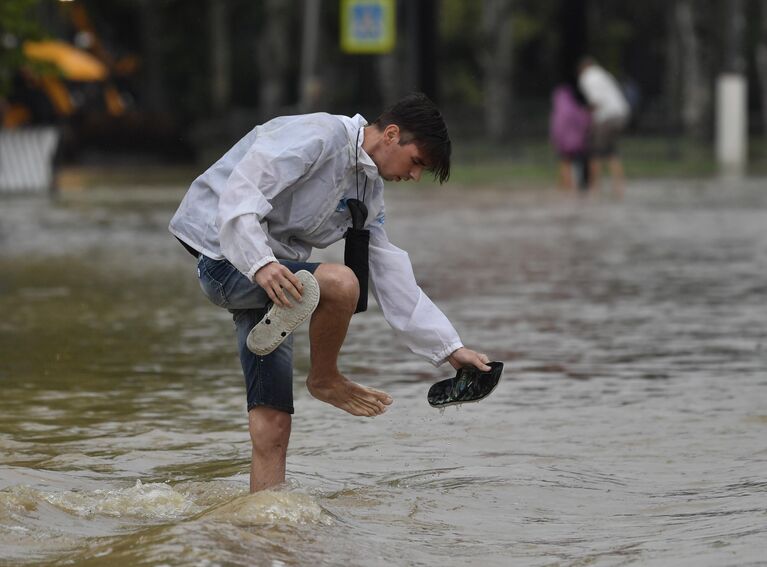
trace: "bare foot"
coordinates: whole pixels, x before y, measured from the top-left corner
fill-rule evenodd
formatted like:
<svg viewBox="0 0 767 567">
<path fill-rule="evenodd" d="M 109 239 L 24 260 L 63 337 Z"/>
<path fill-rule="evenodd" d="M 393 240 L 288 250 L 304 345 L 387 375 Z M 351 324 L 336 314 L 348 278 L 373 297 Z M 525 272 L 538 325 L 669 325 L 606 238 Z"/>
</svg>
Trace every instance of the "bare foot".
<svg viewBox="0 0 767 567">
<path fill-rule="evenodd" d="M 366 387 L 351 381 L 338 372 L 330 377 L 317 378 L 310 372 L 306 382 L 310 394 L 317 399 L 330 404 L 356 416 L 367 416 L 372 417 L 384 413 L 393 400 L 389 395 L 382 391 Z"/>
</svg>

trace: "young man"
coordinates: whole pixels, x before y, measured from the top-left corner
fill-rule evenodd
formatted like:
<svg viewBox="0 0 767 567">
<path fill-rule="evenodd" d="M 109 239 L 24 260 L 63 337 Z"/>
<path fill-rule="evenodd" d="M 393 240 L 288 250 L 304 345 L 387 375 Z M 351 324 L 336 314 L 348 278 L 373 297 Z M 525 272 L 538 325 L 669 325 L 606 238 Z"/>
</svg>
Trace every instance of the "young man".
<svg viewBox="0 0 767 567">
<path fill-rule="evenodd" d="M 283 482 L 293 406 L 292 387 L 292 335 L 269 354 L 259 357 L 248 349 L 247 336 L 264 316 L 270 303 L 286 308 L 302 300 L 303 283 L 294 274 L 303 269 L 315 275 L 320 297 L 309 326 L 311 367 L 305 384 L 314 397 L 359 417 L 382 414 L 393 401 L 387 393 L 352 382 L 338 371 L 337 359 L 358 300 L 360 286 L 353 271 L 344 265 L 307 262 L 313 247 L 323 248 L 341 239 L 352 224 L 347 200 L 362 200 L 369 211 L 365 228 L 370 230 L 369 267 L 372 290 L 387 321 L 412 351 L 437 365 L 447 361 L 455 368 L 472 365 L 487 372 L 489 357 L 464 347 L 454 327 L 417 285 L 407 253 L 389 243 L 384 227 L 383 181 L 419 180 L 424 170 L 431 171 L 442 183 L 449 177 L 451 144 L 443 119 L 431 100 L 417 93 L 402 99 L 369 125 L 359 114 L 351 118 L 320 113 L 276 118 L 252 130 L 192 184 L 168 228 L 197 257 L 200 285 L 211 302 L 232 312 L 237 332 L 240 357 L 246 383 L 252 455 L 250 489 L 257 491 Z"/>
<path fill-rule="evenodd" d="M 616 79 L 591 57 L 584 57 L 579 64 L 578 84 L 592 111 L 592 127 L 590 133 L 590 141 L 589 186 L 599 188 L 601 180 L 602 163 L 606 161 L 609 166 L 615 194 L 620 197 L 623 193 L 625 179 L 624 170 L 617 148 L 618 140 L 628 121 L 630 113 L 630 107 Z"/>
</svg>

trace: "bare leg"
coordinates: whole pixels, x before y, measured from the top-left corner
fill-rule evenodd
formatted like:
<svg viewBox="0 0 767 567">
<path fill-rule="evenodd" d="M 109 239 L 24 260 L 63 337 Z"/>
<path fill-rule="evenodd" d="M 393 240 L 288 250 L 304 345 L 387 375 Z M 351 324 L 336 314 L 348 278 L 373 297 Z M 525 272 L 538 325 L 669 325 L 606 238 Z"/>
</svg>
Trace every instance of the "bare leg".
<svg viewBox="0 0 767 567">
<path fill-rule="evenodd" d="M 615 196 L 619 198 L 623 197 L 625 182 L 625 177 L 624 170 L 621 159 L 617 155 L 611 157 L 609 163 L 610 171 L 612 179 L 613 189 Z"/>
<path fill-rule="evenodd" d="M 589 169 L 589 191 L 592 192 L 596 189 L 598 192 L 601 188 L 601 178 L 602 162 L 600 158 L 593 158 L 589 159 L 588 165 Z"/>
<path fill-rule="evenodd" d="M 561 159 L 559 163 L 559 183 L 561 188 L 570 191 L 575 187 L 573 176 L 573 169 L 572 162 L 567 159 Z"/>
<path fill-rule="evenodd" d="M 311 368 L 306 382 L 309 392 L 316 398 L 357 416 L 374 416 L 383 413 L 388 405 L 392 403 L 392 398 L 384 392 L 363 386 L 349 380 L 340 373 L 337 366 L 337 359 L 348 330 L 348 326 L 355 309 L 359 293 L 359 286 L 353 272 L 345 266 L 337 264 L 321 264 L 314 274 L 320 286 L 320 302 L 311 319 L 309 332 L 310 338 Z"/>
<path fill-rule="evenodd" d="M 252 457 L 250 475 L 250 492 L 256 492 L 283 483 L 285 479 L 286 457 L 292 419 L 289 413 L 263 406 L 259 406 L 250 410 L 249 415 L 249 429 L 252 446 Z"/>
</svg>

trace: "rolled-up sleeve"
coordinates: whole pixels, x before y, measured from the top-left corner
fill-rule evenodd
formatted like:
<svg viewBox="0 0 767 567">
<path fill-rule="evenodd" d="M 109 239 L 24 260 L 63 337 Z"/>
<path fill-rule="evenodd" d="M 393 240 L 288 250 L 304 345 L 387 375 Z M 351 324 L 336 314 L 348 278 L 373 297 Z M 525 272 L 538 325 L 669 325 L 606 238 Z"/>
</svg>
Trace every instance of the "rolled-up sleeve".
<svg viewBox="0 0 767 567">
<path fill-rule="evenodd" d="M 448 319 L 420 288 L 416 281 L 408 254 L 390 243 L 382 225 L 371 225 L 371 231 L 369 260 L 372 291 L 388 323 L 413 353 L 428 359 L 435 366 L 442 364 L 450 354 L 463 345 L 457 332 Z"/>
<path fill-rule="evenodd" d="M 267 243 L 267 235 L 260 224 L 272 209 L 271 201 L 281 193 L 289 188 L 310 169 L 322 153 L 322 139 L 315 136 L 295 136 L 284 132 L 277 135 L 259 137 L 232 171 L 220 196 L 217 219 L 222 253 L 238 270 L 252 280 L 257 270 L 276 259 L 273 252 Z"/>
</svg>

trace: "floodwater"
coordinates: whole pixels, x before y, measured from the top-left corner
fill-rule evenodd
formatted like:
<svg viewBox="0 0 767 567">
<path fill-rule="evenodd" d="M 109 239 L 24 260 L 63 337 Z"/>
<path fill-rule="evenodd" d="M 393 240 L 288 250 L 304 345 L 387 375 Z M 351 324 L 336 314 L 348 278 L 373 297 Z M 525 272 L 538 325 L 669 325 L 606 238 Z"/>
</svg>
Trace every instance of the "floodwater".
<svg viewBox="0 0 767 567">
<path fill-rule="evenodd" d="M 310 398 L 302 381 L 309 363 L 305 327 L 296 336 L 296 406 L 285 487 L 251 496 L 247 494 L 249 450 L 243 389 L 229 314 L 205 302 L 196 284 L 194 263 L 164 229 L 182 193 L 181 188 L 72 191 L 55 200 L 10 198 L 0 203 L 0 563 L 11 565 L 415 565 L 464 566 L 763 565 L 767 535 L 767 192 L 764 180 L 736 181 L 634 182 L 624 200 L 569 198 L 553 191 L 396 188 L 387 197 L 390 239 L 409 250 L 421 285 L 450 317 L 468 344 L 507 364 L 498 389 L 483 402 L 437 411 L 426 404 L 428 385 L 453 371 L 434 368 L 400 348 L 376 308 L 354 318 L 341 367 L 360 382 L 387 390 L 396 400 L 389 412 L 375 419 L 355 418 Z M 316 257 L 327 261 L 342 257 L 335 246 Z"/>
</svg>

